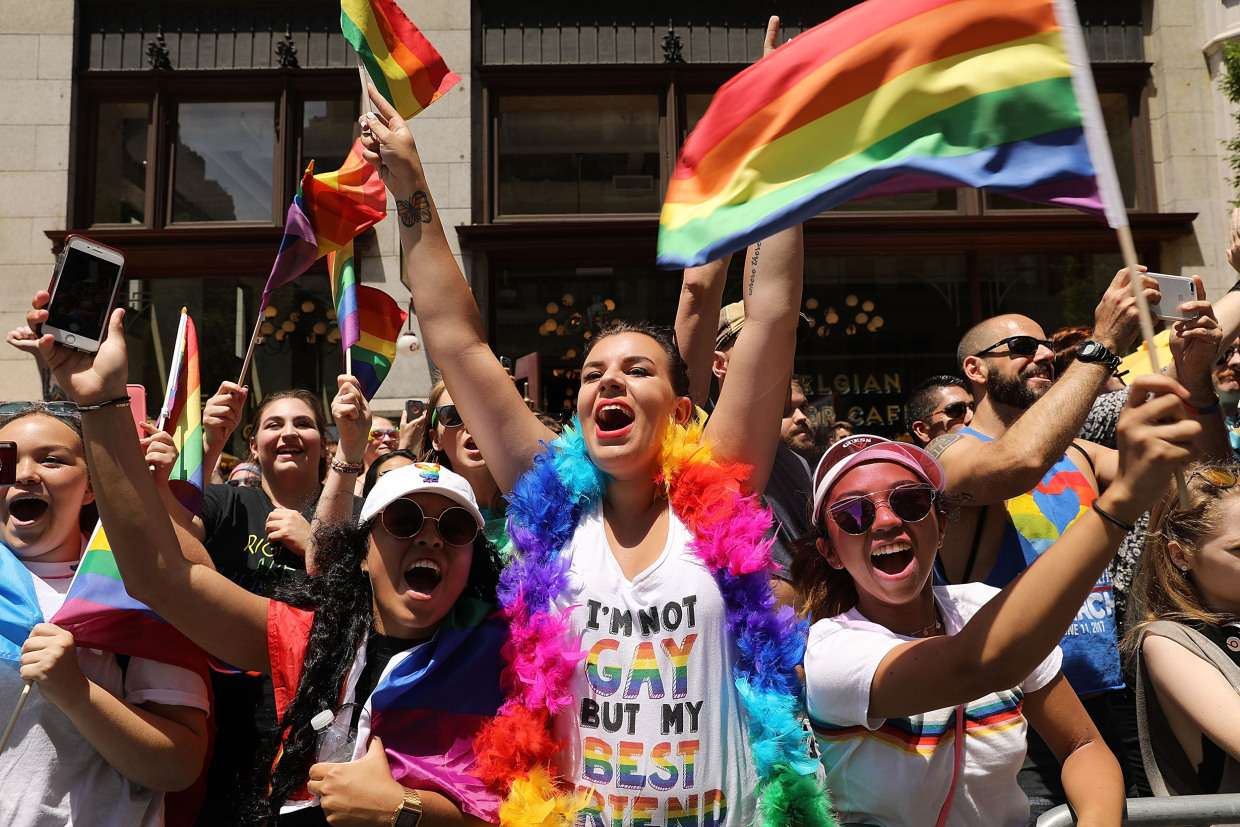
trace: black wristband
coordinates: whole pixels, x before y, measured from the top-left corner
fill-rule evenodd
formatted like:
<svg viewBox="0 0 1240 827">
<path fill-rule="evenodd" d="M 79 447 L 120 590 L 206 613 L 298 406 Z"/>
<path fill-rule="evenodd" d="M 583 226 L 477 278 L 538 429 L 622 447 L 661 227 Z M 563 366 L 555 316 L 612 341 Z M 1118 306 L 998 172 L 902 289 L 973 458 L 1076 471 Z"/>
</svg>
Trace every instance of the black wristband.
<svg viewBox="0 0 1240 827">
<path fill-rule="evenodd" d="M 1240 292 L 1240 279 L 1227 291 L 1230 292 Z"/>
<path fill-rule="evenodd" d="M 1125 523 L 1107 512 L 1100 507 L 1096 498 L 1092 503 L 1092 509 L 1104 519 L 1121 528 L 1126 532 L 1130 533 L 1135 530 L 1135 525 Z"/>
<path fill-rule="evenodd" d="M 87 412 L 99 410 L 106 407 L 114 405 L 125 407 L 129 406 L 131 401 L 129 396 L 127 395 L 93 405 L 86 406 L 78 405 L 79 412 Z"/>
</svg>

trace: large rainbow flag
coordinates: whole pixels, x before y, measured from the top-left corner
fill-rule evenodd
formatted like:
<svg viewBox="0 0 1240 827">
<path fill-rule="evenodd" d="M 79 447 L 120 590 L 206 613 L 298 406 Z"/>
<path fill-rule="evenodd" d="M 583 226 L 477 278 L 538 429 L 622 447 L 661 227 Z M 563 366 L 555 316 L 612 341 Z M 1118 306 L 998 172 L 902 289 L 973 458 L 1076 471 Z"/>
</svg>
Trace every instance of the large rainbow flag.
<svg viewBox="0 0 1240 827">
<path fill-rule="evenodd" d="M 798 36 L 724 84 L 685 144 L 668 189 L 660 220 L 658 264 L 670 268 L 703 264 L 852 199 L 965 185 L 986 188 L 1035 202 L 1063 205 L 1104 215 L 1112 227 L 1128 224 L 1074 5 L 1066 0 L 869 0 Z"/>
<path fill-rule="evenodd" d="M 420 112 L 445 93 L 460 80 L 460 76 L 448 70 L 441 56 L 404 13 L 394 0 L 341 0 L 341 26 L 344 36 L 356 51 L 376 88 L 404 119 L 409 119 Z"/>
<path fill-rule="evenodd" d="M 202 410 L 198 347 L 195 325 L 184 307 L 181 314 L 165 397 L 158 424 L 161 429 L 173 424 L 172 437 L 179 454 L 170 477 L 171 488 L 179 501 L 193 513 L 201 515 L 203 500 L 203 448 L 201 420 Z"/>
<path fill-rule="evenodd" d="M 324 256 L 341 249 L 363 231 L 382 220 L 386 215 L 387 200 L 386 191 L 373 166 L 362 159 L 360 139 L 353 144 L 343 166 L 338 171 L 312 176 L 313 162 L 303 177 L 301 192 L 305 199 L 307 214 L 314 229 L 319 257 Z"/>
<path fill-rule="evenodd" d="M 97 525 L 81 561 L 62 606 L 50 621 L 72 632 L 77 646 L 159 661 L 193 670 L 205 676 L 206 658 L 201 649 L 142 603 L 130 597 L 126 591 L 109 544 L 101 525 Z"/>
<path fill-rule="evenodd" d="M 356 377 L 367 400 L 372 399 L 389 372 L 396 355 L 396 341 L 408 315 L 386 292 L 359 283 L 356 287 L 356 322 L 351 322 L 340 316 L 342 343 L 348 352 L 352 374 Z M 344 334 L 355 326 L 358 340 L 350 345 L 345 345 Z"/>
</svg>

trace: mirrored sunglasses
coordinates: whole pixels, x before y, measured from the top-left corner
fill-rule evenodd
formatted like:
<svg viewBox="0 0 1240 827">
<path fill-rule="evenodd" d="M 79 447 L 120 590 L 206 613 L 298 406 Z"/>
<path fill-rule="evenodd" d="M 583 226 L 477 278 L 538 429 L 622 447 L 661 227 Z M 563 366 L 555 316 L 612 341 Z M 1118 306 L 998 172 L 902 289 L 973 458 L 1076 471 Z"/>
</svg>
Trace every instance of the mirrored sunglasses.
<svg viewBox="0 0 1240 827">
<path fill-rule="evenodd" d="M 933 508 L 934 490 L 927 486 L 904 486 L 875 494 L 888 493 L 888 498 L 873 500 L 865 495 L 844 500 L 831 506 L 827 511 L 840 529 L 849 535 L 861 535 L 870 530 L 876 518 L 877 504 L 885 504 L 902 521 L 911 523 L 923 520 Z"/>
<path fill-rule="evenodd" d="M 434 521 L 440 536 L 446 544 L 458 546 L 472 544 L 480 530 L 472 513 L 463 507 L 453 506 L 445 510 L 437 517 L 426 516 L 421 507 L 413 500 L 403 498 L 395 500 L 384 508 L 380 516 L 383 527 L 391 536 L 406 539 L 416 536 L 422 529 L 426 521 Z"/>
<path fill-rule="evenodd" d="M 456 406 L 451 404 L 436 407 L 433 412 L 431 422 L 432 428 L 439 424 L 449 428 L 463 426 L 463 420 L 458 411 Z"/>
<path fill-rule="evenodd" d="M 1055 348 L 1050 341 L 1027 335 L 1018 335 L 1005 338 L 974 355 L 980 357 L 1006 345 L 1009 355 L 1013 355 L 1025 357 L 1032 356 L 1036 354 L 1040 346 L 1045 346 L 1053 352 Z"/>
</svg>

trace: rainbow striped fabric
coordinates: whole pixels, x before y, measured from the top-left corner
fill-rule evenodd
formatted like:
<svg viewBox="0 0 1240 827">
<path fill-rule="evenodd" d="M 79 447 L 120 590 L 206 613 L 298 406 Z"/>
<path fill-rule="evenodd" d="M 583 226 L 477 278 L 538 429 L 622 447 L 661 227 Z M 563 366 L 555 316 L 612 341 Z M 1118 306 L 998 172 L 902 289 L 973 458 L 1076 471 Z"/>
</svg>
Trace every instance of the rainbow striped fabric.
<svg viewBox="0 0 1240 827">
<path fill-rule="evenodd" d="M 340 250 L 366 229 L 382 220 L 386 215 L 387 198 L 385 189 L 373 166 L 362 159 L 360 139 L 352 146 L 343 166 L 335 172 L 313 175 L 313 162 L 303 177 L 301 190 L 304 195 L 307 213 L 314 229 L 319 257 Z"/>
<path fill-rule="evenodd" d="M 666 195 L 660 221 L 658 264 L 668 268 L 703 264 L 852 199 L 965 185 L 987 188 L 1035 202 L 1057 204 L 1105 215 L 1112 227 L 1128 223 L 1075 10 L 1070 0 L 869 0 L 794 38 L 723 85 L 685 144 Z"/>
<path fill-rule="evenodd" d="M 195 327 L 185 308 L 182 308 L 164 404 L 160 416 L 160 428 L 174 422 L 172 436 L 179 454 L 170 477 L 170 485 L 178 500 L 190 511 L 201 515 L 203 500 L 203 476 L 202 407 L 198 347 Z"/>
<path fill-rule="evenodd" d="M 356 290 L 356 321 L 346 320 L 344 316 L 339 317 L 343 337 L 348 329 L 356 329 L 357 341 L 346 347 L 351 363 L 350 368 L 367 400 L 372 400 L 390 370 L 396 355 L 396 342 L 408 314 L 391 297 L 379 289 L 358 284 Z"/>
<path fill-rule="evenodd" d="M 172 626 L 160 618 L 144 604 L 131 598 L 126 591 L 109 544 L 101 525 L 97 525 L 61 608 L 50 621 L 73 633 L 77 646 L 154 660 L 190 669 L 205 675 L 206 658 L 203 652 Z"/>
<path fill-rule="evenodd" d="M 36 624 L 44 621 L 33 583 L 33 575 L 4 544 L 0 542 L 0 658 L 19 663 L 21 656 L 21 649 Z"/>
<path fill-rule="evenodd" d="M 287 212 L 284 235 L 263 294 L 260 310 L 268 305 L 270 296 L 274 291 L 304 273 L 318 257 L 318 244 L 314 227 L 308 214 L 302 190 L 300 186 Z M 305 173 L 308 178 L 313 168 L 312 163 Z"/>
<path fill-rule="evenodd" d="M 341 26 L 344 36 L 356 51 L 376 88 L 404 119 L 412 118 L 445 93 L 460 80 L 460 76 L 448 70 L 441 56 L 393 0 L 341 0 Z"/>
</svg>

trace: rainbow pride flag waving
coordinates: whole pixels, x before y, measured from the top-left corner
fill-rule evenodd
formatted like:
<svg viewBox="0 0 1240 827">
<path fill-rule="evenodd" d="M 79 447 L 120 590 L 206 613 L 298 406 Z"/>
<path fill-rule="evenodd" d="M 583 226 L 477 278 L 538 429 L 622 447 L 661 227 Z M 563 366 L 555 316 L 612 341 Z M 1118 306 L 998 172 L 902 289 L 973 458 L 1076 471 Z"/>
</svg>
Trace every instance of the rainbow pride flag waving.
<svg viewBox="0 0 1240 827">
<path fill-rule="evenodd" d="M 404 119 L 408 119 L 416 115 L 445 93 L 462 78 L 449 70 L 441 56 L 393 0 L 341 0 L 341 26 L 344 36 L 356 51 L 376 88 Z"/>
<path fill-rule="evenodd" d="M 345 249 L 328 257 L 334 303 L 342 337 L 341 343 L 349 361 L 348 368 L 357 379 L 364 396 L 371 401 L 386 377 L 396 356 L 396 342 L 408 314 L 387 294 L 381 290 L 357 283 L 352 242 Z"/>
<path fill-rule="evenodd" d="M 157 424 L 161 429 L 173 422 L 172 438 L 179 454 L 170 476 L 171 489 L 178 500 L 191 512 L 201 515 L 203 500 L 203 472 L 202 407 L 198 347 L 195 326 L 186 309 L 182 308 L 163 407 Z"/>
<path fill-rule="evenodd" d="M 684 146 L 668 189 L 660 220 L 658 263 L 667 268 L 701 265 L 852 199 L 967 185 L 990 189 L 1034 202 L 1062 205 L 1104 215 L 1113 228 L 1128 224 L 1073 0 L 867 0 L 791 40 L 723 85 Z"/>
<path fill-rule="evenodd" d="M 360 138 L 352 146 L 343 166 L 335 172 L 312 175 L 313 162 L 304 175 L 301 190 L 304 196 L 308 215 L 314 230 L 319 258 L 340 250 L 362 232 L 380 221 L 386 216 L 387 197 L 385 189 L 374 168 L 361 157 Z"/>
<path fill-rule="evenodd" d="M 77 646 L 97 649 L 161 662 L 190 669 L 205 677 L 206 658 L 201 649 L 142 603 L 131 598 L 126 591 L 101 523 L 96 528 L 84 553 L 63 604 L 50 621 L 73 633 Z"/>
</svg>

